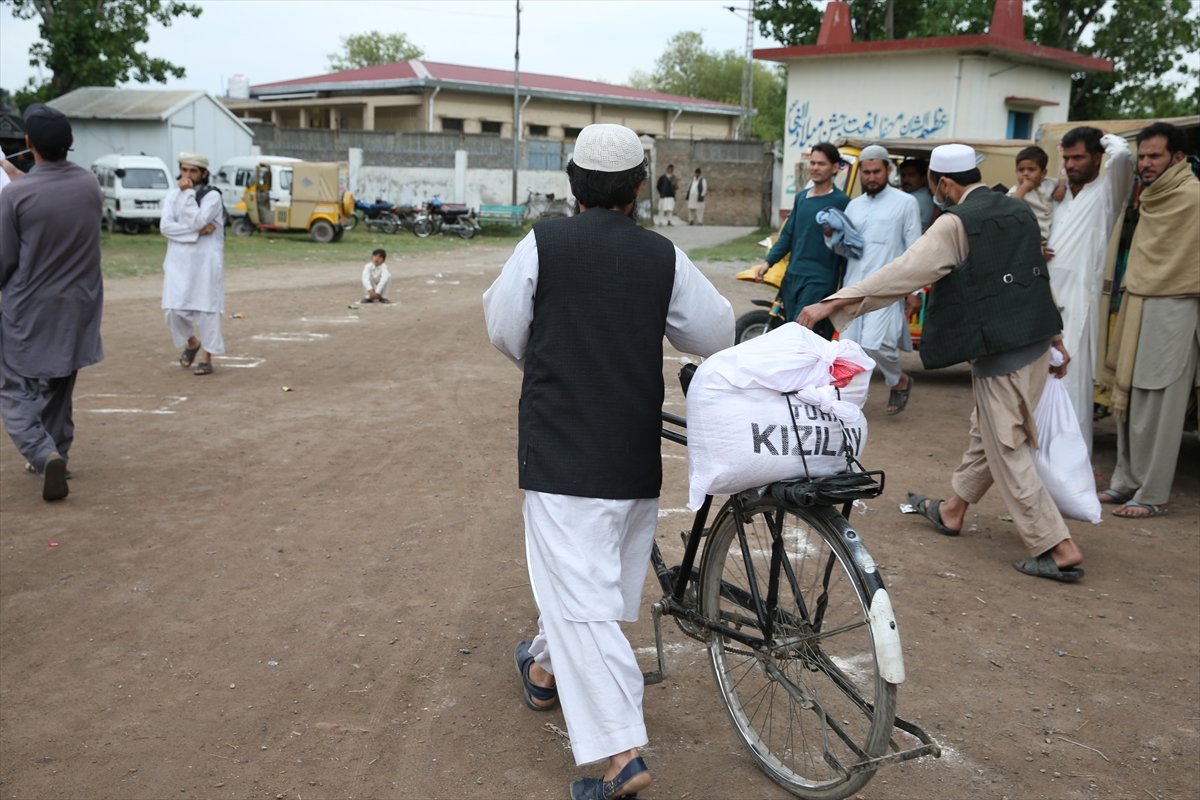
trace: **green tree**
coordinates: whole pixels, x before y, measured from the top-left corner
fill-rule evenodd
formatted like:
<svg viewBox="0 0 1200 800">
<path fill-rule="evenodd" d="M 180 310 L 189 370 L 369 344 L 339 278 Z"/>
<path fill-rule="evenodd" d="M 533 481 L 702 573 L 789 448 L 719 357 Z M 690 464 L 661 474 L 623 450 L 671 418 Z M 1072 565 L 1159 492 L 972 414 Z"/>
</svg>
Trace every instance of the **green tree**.
<svg viewBox="0 0 1200 800">
<path fill-rule="evenodd" d="M 356 69 L 410 59 L 418 59 L 423 57 L 424 53 L 422 49 L 411 42 L 404 33 L 387 34 L 377 31 L 370 31 L 366 33 L 342 37 L 342 52 L 328 54 L 329 68 L 334 71 L 340 71 Z"/>
<path fill-rule="evenodd" d="M 1115 64 L 1113 73 L 1078 73 L 1073 75 L 1069 119 L 1132 118 L 1194 114 L 1200 103 L 1200 73 L 1193 61 L 1200 44 L 1200 7 L 1188 0 L 1034 0 L 1024 3 L 1027 39 L 1042 45 L 1109 59 Z M 987 32 L 994 6 L 993 0 L 851 0 L 851 20 L 856 40 L 888 39 L 885 22 L 889 6 L 893 6 L 894 38 L 913 38 Z M 814 44 L 823 14 L 813 0 L 754 0 L 754 13 L 762 33 L 788 45 Z"/>
<path fill-rule="evenodd" d="M 731 50 L 720 52 L 705 49 L 701 33 L 685 31 L 675 34 L 669 41 L 662 55 L 657 59 L 652 72 L 634 71 L 629 83 L 636 87 L 666 93 L 699 98 L 740 105 L 744 55 Z M 773 140 L 779 138 L 783 125 L 786 97 L 786 87 L 783 68 L 755 61 L 752 74 L 753 105 L 756 113 L 751 122 L 751 137 L 758 139 Z"/>
<path fill-rule="evenodd" d="M 164 59 L 149 56 L 139 47 L 149 41 L 148 21 L 154 21 L 168 27 L 180 16 L 199 17 L 200 7 L 173 0 L 0 0 L 18 20 L 40 18 L 39 29 L 40 40 L 29 49 L 29 64 L 50 72 L 51 77 L 40 84 L 31 79 L 25 88 L 16 94 L 17 105 L 23 107 L 32 102 L 49 100 L 82 86 L 114 86 L 130 79 L 141 83 L 166 81 L 168 77 L 184 77 L 185 69 Z"/>
</svg>

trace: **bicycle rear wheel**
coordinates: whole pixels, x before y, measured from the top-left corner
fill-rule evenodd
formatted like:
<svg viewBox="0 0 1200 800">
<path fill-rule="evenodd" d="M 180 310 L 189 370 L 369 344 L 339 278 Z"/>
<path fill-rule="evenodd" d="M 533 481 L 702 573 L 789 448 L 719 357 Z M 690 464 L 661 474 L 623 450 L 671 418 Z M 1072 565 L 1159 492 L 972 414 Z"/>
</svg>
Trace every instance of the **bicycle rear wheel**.
<svg viewBox="0 0 1200 800">
<path fill-rule="evenodd" d="M 743 505 L 744 550 L 737 534 L 738 511 L 732 501 L 724 507 L 712 529 L 701 565 L 700 608 L 705 617 L 725 628 L 713 630 L 709 643 L 710 665 L 735 730 L 768 776 L 793 794 L 813 800 L 839 800 L 855 793 L 872 778 L 873 769 L 852 766 L 884 754 L 894 723 L 896 686 L 881 676 L 868 617 L 870 594 L 840 539 L 837 512 L 827 506 L 785 511 L 781 527 L 777 601 L 774 613 L 763 611 L 771 629 L 760 621 L 754 597 L 767 610 L 777 505 L 771 497 Z M 749 644 L 731 636 L 732 630 L 754 640 Z"/>
</svg>

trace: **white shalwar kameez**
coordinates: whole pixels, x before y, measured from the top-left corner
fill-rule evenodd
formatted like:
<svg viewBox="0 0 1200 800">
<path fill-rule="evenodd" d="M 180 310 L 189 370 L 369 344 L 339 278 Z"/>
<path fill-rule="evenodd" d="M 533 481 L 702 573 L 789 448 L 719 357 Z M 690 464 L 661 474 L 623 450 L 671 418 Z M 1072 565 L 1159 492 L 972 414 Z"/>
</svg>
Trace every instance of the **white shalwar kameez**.
<svg viewBox="0 0 1200 800">
<path fill-rule="evenodd" d="M 648 743 L 642 712 L 643 680 L 641 668 L 618 622 L 637 620 L 657 522 L 658 498 L 615 500 L 525 491 L 524 512 L 527 562 L 532 589 L 539 612 L 539 630 L 529 649 L 537 664 L 555 677 L 576 765 L 588 764 Z M 666 324 L 666 338 L 680 351 L 706 356 L 733 344 L 733 313 L 728 301 L 715 291 L 686 255 L 676 246 L 675 278 Z M 492 344 L 522 368 L 530 333 L 539 268 L 536 240 L 532 231 L 518 245 L 498 278 L 483 296 L 485 317 Z"/>
<path fill-rule="evenodd" d="M 1064 345 L 1072 360 L 1071 367 L 1063 381 L 1073 404 L 1090 454 L 1092 446 L 1094 383 L 1101 320 L 1099 308 L 1109 240 L 1115 225 L 1121 219 L 1134 180 L 1134 157 L 1123 138 L 1107 133 L 1101 140 L 1108 157 L 1102 175 L 1086 185 L 1075 195 L 1068 189 L 1062 201 L 1055 206 L 1048 245 L 1055 254 L 1048 264 L 1055 299 L 1062 309 Z"/>
<path fill-rule="evenodd" d="M 874 196 L 863 194 L 850 201 L 844 213 L 864 239 L 862 258 L 849 259 L 843 285 L 850 286 L 862 280 L 905 252 L 922 234 L 919 203 L 913 196 L 889 185 Z M 876 361 L 887 385 L 891 388 L 900 382 L 901 373 L 899 352 L 913 350 L 906 320 L 904 300 L 891 305 L 856 318 L 840 333 L 840 338 L 856 341 Z"/>
<path fill-rule="evenodd" d="M 370 297 L 371 292 L 376 292 L 382 299 L 389 300 L 391 275 L 385 263 L 377 265 L 373 262 L 369 262 L 363 266 L 362 277 L 362 284 L 365 293 L 364 297 Z"/>
<path fill-rule="evenodd" d="M 223 354 L 225 350 L 220 324 L 224 308 L 223 273 L 224 221 L 221 193 L 215 191 L 207 192 L 199 205 L 196 201 L 194 189 L 181 190 L 177 186 L 169 191 L 163 203 L 160 231 L 168 240 L 164 269 L 162 308 L 176 347 L 183 347 L 194 332 L 205 351 L 211 354 Z M 211 222 L 215 227 L 211 234 L 200 235 L 200 231 Z"/>
</svg>

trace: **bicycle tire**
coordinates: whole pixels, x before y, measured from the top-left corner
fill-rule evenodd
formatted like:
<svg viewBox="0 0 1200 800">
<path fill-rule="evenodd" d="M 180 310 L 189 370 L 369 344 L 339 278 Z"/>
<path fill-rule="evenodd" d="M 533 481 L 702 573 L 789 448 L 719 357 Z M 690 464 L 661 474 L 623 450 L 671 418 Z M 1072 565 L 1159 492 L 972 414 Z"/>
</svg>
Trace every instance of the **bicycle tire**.
<svg viewBox="0 0 1200 800">
<path fill-rule="evenodd" d="M 895 720 L 896 686 L 881 675 L 868 616 L 870 592 L 839 536 L 839 516 L 830 506 L 786 510 L 781 537 L 785 551 L 780 573 L 778 609 L 773 616 L 775 628 L 768 643 L 763 636 L 749 588 L 752 573 L 763 604 L 767 600 L 773 537 L 769 526 L 777 513 L 777 503 L 769 496 L 742 505 L 747 552 L 743 553 L 737 533 L 736 506 L 732 500 L 724 506 L 712 528 L 701 564 L 700 610 L 712 622 L 763 639 L 761 646 L 746 645 L 716 627 L 709 638 L 710 665 L 732 725 L 765 773 L 786 790 L 807 800 L 840 800 L 857 792 L 873 777 L 873 769 L 849 772 L 849 766 L 884 754 Z M 846 682 L 860 694 L 857 702 L 841 685 Z M 845 743 L 848 738 L 860 752 Z"/>
</svg>

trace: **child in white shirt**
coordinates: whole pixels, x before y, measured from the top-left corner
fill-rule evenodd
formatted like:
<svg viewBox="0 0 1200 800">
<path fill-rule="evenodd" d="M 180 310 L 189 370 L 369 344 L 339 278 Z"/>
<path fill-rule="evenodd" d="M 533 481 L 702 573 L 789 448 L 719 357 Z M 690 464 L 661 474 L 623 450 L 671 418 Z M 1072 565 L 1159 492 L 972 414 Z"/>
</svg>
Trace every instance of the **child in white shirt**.
<svg viewBox="0 0 1200 800">
<path fill-rule="evenodd" d="M 372 254 L 371 261 L 364 266 L 362 273 L 362 283 L 365 293 L 362 303 L 378 302 L 386 304 L 391 302 L 388 296 L 389 292 L 391 276 L 386 264 L 386 251 L 382 249 L 375 249 Z"/>
<path fill-rule="evenodd" d="M 1054 204 L 1062 197 L 1054 197 L 1059 182 L 1046 177 L 1047 173 L 1048 157 L 1045 151 L 1037 146 L 1030 146 L 1020 151 L 1016 157 L 1016 172 L 1018 184 L 1008 191 L 1008 196 L 1024 200 L 1030 207 L 1038 223 L 1043 244 L 1049 239 Z"/>
</svg>

